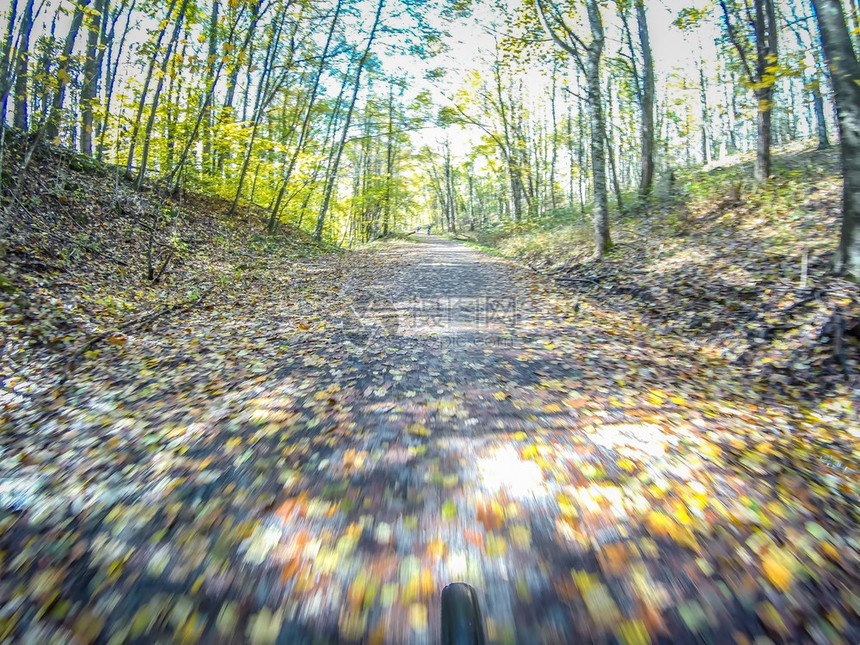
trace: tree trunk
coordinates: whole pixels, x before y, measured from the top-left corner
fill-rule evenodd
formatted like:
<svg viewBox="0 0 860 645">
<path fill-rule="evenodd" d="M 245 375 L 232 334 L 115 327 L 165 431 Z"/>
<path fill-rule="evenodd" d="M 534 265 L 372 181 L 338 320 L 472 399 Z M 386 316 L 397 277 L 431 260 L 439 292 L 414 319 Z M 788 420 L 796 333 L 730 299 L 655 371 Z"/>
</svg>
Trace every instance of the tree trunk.
<svg viewBox="0 0 860 645">
<path fill-rule="evenodd" d="M 383 236 L 388 236 L 391 223 L 392 210 L 391 206 L 394 158 L 393 123 L 394 101 L 394 85 L 393 81 L 389 81 L 388 114 L 386 152 L 386 180 L 383 225 Z"/>
<path fill-rule="evenodd" d="M 473 172 L 469 171 L 467 177 L 469 196 L 468 206 L 469 220 L 469 231 L 475 231 L 474 202 Z"/>
<path fill-rule="evenodd" d="M 191 149 L 197 138 L 203 119 L 206 114 L 213 96 L 214 88 L 217 84 L 224 66 L 224 58 L 222 57 L 219 62 L 212 80 L 212 85 L 205 88 L 202 96 L 201 107 L 197 114 L 192 131 L 186 139 L 177 163 L 171 170 L 167 177 L 168 193 L 175 193 L 179 188 L 179 184 L 182 178 L 182 171 Z M 228 42 L 232 42 L 237 27 L 242 13 L 241 11 L 234 15 L 226 40 Z"/>
<path fill-rule="evenodd" d="M 219 9 L 219 0 L 212 0 L 212 4 L 208 29 L 208 54 L 205 74 L 206 78 L 205 87 L 212 87 L 218 53 L 217 48 L 218 44 L 217 33 Z M 207 110 L 203 117 L 201 138 L 203 145 L 203 167 L 214 170 L 215 166 L 213 155 L 213 102 L 210 96 Z"/>
<path fill-rule="evenodd" d="M 772 134 L 772 101 L 773 89 L 769 88 L 757 92 L 758 106 L 756 124 L 757 129 L 756 154 L 754 169 L 754 179 L 758 184 L 767 181 L 771 171 L 771 157 L 770 153 Z"/>
<path fill-rule="evenodd" d="M 825 114 L 823 98 L 821 93 L 819 80 L 821 75 L 817 74 L 816 79 L 812 80 L 813 85 L 811 90 L 813 101 L 813 110 L 815 117 L 818 142 L 817 148 L 821 150 L 829 148 L 830 144 L 827 131 Z"/>
<path fill-rule="evenodd" d="M 519 222 L 522 217 L 522 198 L 523 190 L 521 172 L 516 163 L 514 146 L 512 144 L 512 135 L 502 85 L 500 69 L 501 65 L 497 49 L 497 57 L 493 68 L 498 104 L 497 109 L 501 120 L 503 137 L 502 155 L 504 156 L 508 172 L 511 191 L 511 203 L 514 221 Z"/>
<path fill-rule="evenodd" d="M 850 33 L 852 37 L 852 44 L 855 55 L 860 49 L 860 13 L 858 10 L 857 0 L 849 0 L 847 2 L 851 24 Z"/>
<path fill-rule="evenodd" d="M 148 160 L 152 130 L 154 123 L 168 65 L 184 21 L 185 13 L 189 0 L 183 0 L 174 24 L 174 29 L 162 62 L 155 92 L 153 96 L 153 102 L 147 122 L 144 134 L 140 165 L 135 185 L 139 191 L 142 187 Z"/>
<path fill-rule="evenodd" d="M 610 138 L 610 134 L 607 129 L 605 143 L 611 179 L 619 213 L 624 213 L 624 207 L 618 175 L 616 166 L 614 150 L 614 137 Z M 606 91 L 607 117 L 604 123 L 613 124 L 613 114 L 612 109 L 613 103 L 612 88 L 611 83 L 607 83 L 607 93 Z"/>
<path fill-rule="evenodd" d="M 84 17 L 84 8 L 89 5 L 89 0 L 81 0 L 76 4 L 72 20 L 63 49 L 62 56 L 57 72 L 57 88 L 53 96 L 51 108 L 44 129 L 44 136 L 50 141 L 56 140 L 59 134 L 59 128 L 61 120 L 66 88 L 70 77 L 70 65 L 76 39 Z"/>
<path fill-rule="evenodd" d="M 9 73 L 13 61 L 14 51 L 14 36 L 17 13 L 18 0 L 11 0 L 8 12 L 8 16 L 7 29 L 4 38 L 2 56 L 0 56 L 0 103 L 3 109 L 0 115 L 0 120 L 5 125 L 6 111 L 6 101 L 8 93 L 11 88 L 11 77 Z"/>
<path fill-rule="evenodd" d="M 313 238 L 318 241 L 322 239 L 324 224 L 329 205 L 336 181 L 338 169 L 348 133 L 349 128 L 360 85 L 360 81 L 363 69 L 367 62 L 378 28 L 385 0 L 379 0 L 375 17 L 364 52 L 358 63 L 351 101 L 347 110 L 346 119 L 333 161 L 333 165 L 327 178 L 323 200 L 318 215 L 313 234 Z"/>
<path fill-rule="evenodd" d="M 577 102 L 577 169 L 579 208 L 581 216 L 585 217 L 585 202 L 587 183 L 585 169 L 588 162 L 585 143 L 586 131 L 583 102 L 579 99 Z"/>
<path fill-rule="evenodd" d="M 101 122 L 99 137 L 99 142 L 97 148 L 97 159 L 102 160 L 105 148 L 105 140 L 109 118 L 114 86 L 125 43 L 130 29 L 132 14 L 136 5 L 136 0 L 133 0 L 129 7 L 124 29 L 118 47 L 118 53 L 112 65 L 110 51 L 108 49 L 107 85 L 105 93 L 105 103 L 104 116 Z M 113 43 L 112 35 L 108 38 L 111 48 Z M 110 33 L 113 34 L 113 28 Z M 118 21 L 119 15 L 116 18 Z"/>
<path fill-rule="evenodd" d="M 755 94 L 758 100 L 757 113 L 757 150 L 754 171 L 754 177 L 757 183 L 765 182 L 770 175 L 771 163 L 772 113 L 775 78 L 770 81 L 770 68 L 776 64 L 778 37 L 773 0 L 755 0 L 755 26 L 757 49 L 757 80 L 765 86 Z"/>
<path fill-rule="evenodd" d="M 154 53 L 150 61 L 139 101 L 135 119 L 129 139 L 129 149 L 126 167 L 126 174 L 131 179 L 137 137 L 146 103 L 146 97 L 158 57 L 157 55 L 160 49 L 161 43 L 166 33 L 177 0 L 170 0 L 170 4 L 164 20 L 160 29 L 154 48 Z"/>
<path fill-rule="evenodd" d="M 814 128 L 818 138 L 818 150 L 827 149 L 830 145 L 828 136 L 821 88 L 824 77 L 821 64 L 821 55 L 815 46 L 817 39 L 813 32 L 814 27 L 810 27 L 810 21 L 800 18 L 798 11 L 794 3 L 789 3 L 788 8 L 790 12 L 791 26 L 799 50 L 804 52 L 807 48 L 806 42 L 801 34 L 801 30 L 805 32 L 809 41 L 813 47 L 813 66 L 811 76 L 804 74 L 802 77 L 804 90 L 808 90 L 811 100 L 807 106 L 807 123 L 811 134 Z M 805 12 L 807 3 L 801 1 L 801 10 Z M 813 118 L 815 122 L 814 127 L 812 122 Z"/>
<path fill-rule="evenodd" d="M 860 64 L 854 51 L 840 0 L 812 0 L 817 18 L 823 51 L 830 68 L 839 128 L 841 147 L 840 153 L 843 169 L 843 215 L 839 245 L 833 261 L 833 270 L 860 282 Z"/>
<path fill-rule="evenodd" d="M 574 148 L 573 125 L 573 120 L 572 109 L 569 105 L 568 110 L 566 128 L 566 140 L 570 169 L 569 167 L 568 182 L 569 203 L 572 214 L 574 211 L 574 170 L 577 166 Z"/>
<path fill-rule="evenodd" d="M 233 105 L 241 64 L 247 51 L 251 48 L 248 64 L 249 68 L 253 61 L 254 50 L 252 42 L 260 16 L 262 0 L 254 0 L 251 4 L 251 18 L 241 48 L 232 63 L 228 68 L 226 96 L 215 127 L 215 131 L 228 118 L 233 118 Z M 216 171 L 223 177 L 224 164 L 231 154 L 220 141 L 216 133 L 214 137 L 216 164 Z M 228 10 L 231 16 L 234 16 L 235 8 L 228 2 Z M 238 17 L 241 13 L 241 9 L 234 19 L 234 26 L 238 24 Z M 219 71 L 223 65 L 224 58 L 220 56 Z M 213 103 L 214 96 L 209 98 L 209 104 Z M 226 42 L 233 42 L 229 38 Z"/>
<path fill-rule="evenodd" d="M 736 126 L 737 122 L 736 109 L 736 93 L 734 83 L 724 83 L 724 90 L 727 109 L 726 108 L 727 152 L 732 155 L 738 151 L 738 144 L 736 134 Z M 731 97 L 729 94 L 731 91 Z"/>
<path fill-rule="evenodd" d="M 318 93 L 328 54 L 333 38 L 334 31 L 338 21 L 342 7 L 342 0 L 337 0 L 334 14 L 316 72 L 313 86 L 309 95 L 308 102 L 301 128 L 294 152 L 290 156 L 283 175 L 281 186 L 270 215 L 267 228 L 269 235 L 273 233 L 276 220 L 280 211 L 284 196 L 299 156 L 304 148 L 309 130 L 310 123 L 317 94 Z"/>
<path fill-rule="evenodd" d="M 93 109 L 96 98 L 100 67 L 98 54 L 99 42 L 103 24 L 103 14 L 108 13 L 107 0 L 94 0 L 93 12 L 88 15 L 88 34 L 83 72 L 84 76 L 80 91 L 81 125 L 80 152 L 87 155 L 92 154 L 93 144 Z"/>
<path fill-rule="evenodd" d="M 33 22 L 33 10 L 34 0 L 27 0 L 24 8 L 20 30 L 20 40 L 15 62 L 14 114 L 14 127 L 25 132 L 28 128 L 28 99 L 27 88 L 29 67 L 30 45 L 30 40 Z"/>
<path fill-rule="evenodd" d="M 445 151 L 446 153 L 444 171 L 445 177 L 446 211 L 448 215 L 448 228 L 449 232 L 456 234 L 457 206 L 456 189 L 454 175 L 451 160 L 450 145 L 446 142 L 446 146 Z"/>
<path fill-rule="evenodd" d="M 599 0 L 585 0 L 586 8 L 592 40 L 587 46 L 578 38 L 570 38 L 569 28 L 563 25 L 563 31 L 567 33 L 568 41 L 561 38 L 549 24 L 543 0 L 537 0 L 535 4 L 539 20 L 544 30 L 556 44 L 570 54 L 586 78 L 586 104 L 591 130 L 590 135 L 591 157 L 593 184 L 593 220 L 595 239 L 595 259 L 601 259 L 611 247 L 609 228 L 605 146 L 606 136 L 606 126 L 602 106 L 600 78 L 600 63 L 605 43 L 605 37 L 600 11 Z"/>
<path fill-rule="evenodd" d="M 173 168 L 176 148 L 174 144 L 179 123 L 180 101 L 182 94 L 184 76 L 180 70 L 185 61 L 188 44 L 188 39 L 183 39 L 179 56 L 172 56 L 170 76 L 166 105 L 167 115 L 162 119 L 163 137 L 167 143 L 166 158 L 164 167 Z"/>
<path fill-rule="evenodd" d="M 640 154 L 640 171 L 639 194 L 643 197 L 650 195 L 653 187 L 654 165 L 654 117 L 655 87 L 654 66 L 649 33 L 644 4 L 644 0 L 637 0 L 635 4 L 640 46 L 642 50 L 643 63 L 641 97 Z"/>
<path fill-rule="evenodd" d="M 778 34 L 773 0 L 753 0 L 754 10 L 754 18 L 748 14 L 734 21 L 730 17 L 731 13 L 724 0 L 719 0 L 728 36 L 737 51 L 748 81 L 753 88 L 757 104 L 756 128 L 757 132 L 756 157 L 754 168 L 754 178 L 757 183 L 763 183 L 768 179 L 770 172 L 771 123 L 778 50 Z M 756 54 L 754 71 L 750 64 L 746 46 L 736 30 L 737 23 L 744 23 L 752 23 Z"/>
<path fill-rule="evenodd" d="M 597 0 L 587 0 L 587 7 L 593 38 L 585 60 L 586 92 L 586 103 L 591 129 L 590 133 L 593 186 L 593 219 L 595 239 L 595 258 L 600 260 L 611 247 L 609 230 L 607 183 L 605 149 L 606 133 L 601 94 L 599 65 L 604 43 L 602 25 Z"/>
<path fill-rule="evenodd" d="M 595 258 L 602 258 L 611 245 L 609 236 L 608 213 L 608 203 L 605 148 L 605 127 L 600 100 L 599 71 L 589 69 L 587 76 L 587 82 L 588 92 L 586 100 L 591 130 L 590 140 L 593 190 L 593 218 L 595 238 Z"/>
<path fill-rule="evenodd" d="M 234 215 L 237 210 L 257 134 L 262 120 L 262 115 L 285 78 L 287 71 L 291 68 L 294 52 L 295 36 L 299 26 L 299 21 L 293 22 L 293 30 L 290 36 L 290 48 L 289 61 L 283 66 L 284 70 L 276 83 L 271 84 L 271 73 L 280 42 L 282 32 L 286 18 L 286 11 L 283 11 L 279 17 L 277 27 L 269 39 L 262 69 L 262 73 L 258 83 L 253 112 L 251 136 L 248 141 L 234 199 L 227 215 Z"/>
<path fill-rule="evenodd" d="M 699 80 L 700 108 L 701 127 L 700 128 L 700 140 L 702 160 L 703 165 L 707 165 L 711 159 L 709 152 L 709 126 L 710 122 L 708 113 L 707 90 L 707 86 L 704 71 L 704 61 L 699 61 L 699 68 L 698 72 Z"/>
<path fill-rule="evenodd" d="M 556 171 L 558 160 L 558 132 L 557 105 L 557 68 L 554 64 L 552 74 L 552 81 L 550 110 L 551 122 L 551 135 L 550 140 L 551 150 L 549 166 L 550 200 L 551 208 L 555 211 L 558 206 L 556 180 Z M 471 199 L 471 174 L 470 176 L 470 201 Z"/>
</svg>

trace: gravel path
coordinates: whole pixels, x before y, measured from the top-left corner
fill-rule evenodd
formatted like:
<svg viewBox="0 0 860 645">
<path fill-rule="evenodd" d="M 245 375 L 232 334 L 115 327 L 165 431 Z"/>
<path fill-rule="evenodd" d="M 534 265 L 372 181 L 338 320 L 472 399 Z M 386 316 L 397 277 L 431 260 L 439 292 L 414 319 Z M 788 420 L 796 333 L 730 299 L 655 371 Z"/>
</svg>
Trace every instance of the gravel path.
<svg viewBox="0 0 860 645">
<path fill-rule="evenodd" d="M 468 580 L 480 591 L 489 639 L 498 643 L 860 642 L 856 438 L 829 427 L 824 411 L 814 416 L 747 391 L 730 367 L 678 340 L 655 337 L 636 320 L 618 319 L 608 306 L 577 305 L 574 296 L 465 245 L 425 235 L 308 268 L 308 284 L 279 283 L 277 270 L 264 274 L 250 301 L 229 311 L 196 311 L 181 325 L 132 339 L 107 359 L 91 364 L 62 399 L 11 415 L 11 430 L 0 436 L 0 642 L 74 642 L 432 643 L 438 640 L 439 591 L 449 581 Z"/>
</svg>

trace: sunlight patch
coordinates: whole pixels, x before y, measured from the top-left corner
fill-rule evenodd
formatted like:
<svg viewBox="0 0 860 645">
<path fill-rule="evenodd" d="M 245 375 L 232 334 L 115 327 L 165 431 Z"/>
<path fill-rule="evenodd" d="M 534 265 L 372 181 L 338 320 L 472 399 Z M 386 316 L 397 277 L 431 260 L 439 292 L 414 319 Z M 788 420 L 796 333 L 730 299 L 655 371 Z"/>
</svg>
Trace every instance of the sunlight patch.
<svg viewBox="0 0 860 645">
<path fill-rule="evenodd" d="M 540 467 L 534 461 L 523 461 L 512 446 L 505 446 L 494 452 L 491 456 L 478 459 L 477 464 L 480 480 L 488 490 L 497 491 L 504 489 L 508 494 L 517 498 L 545 495 L 544 477 Z"/>
<path fill-rule="evenodd" d="M 625 448 L 631 448 L 652 457 L 662 456 L 666 450 L 666 444 L 675 442 L 676 438 L 666 432 L 659 426 L 655 424 L 644 423 L 642 424 L 614 424 L 595 427 L 589 437 L 593 443 L 604 448 L 617 450 Z"/>
</svg>

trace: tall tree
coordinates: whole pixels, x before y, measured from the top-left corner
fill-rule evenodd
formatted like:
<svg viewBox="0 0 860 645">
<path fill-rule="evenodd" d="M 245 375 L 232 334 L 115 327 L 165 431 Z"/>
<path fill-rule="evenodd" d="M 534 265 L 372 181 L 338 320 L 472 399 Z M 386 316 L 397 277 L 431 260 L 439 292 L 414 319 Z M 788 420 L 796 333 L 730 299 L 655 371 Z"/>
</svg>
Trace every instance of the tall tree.
<svg viewBox="0 0 860 645">
<path fill-rule="evenodd" d="M 567 21 L 559 7 L 547 7 L 546 0 L 536 0 L 535 4 L 538 18 L 544 30 L 554 43 L 572 57 L 586 81 L 585 96 L 591 131 L 590 138 L 593 190 L 593 217 L 596 259 L 602 258 L 612 245 L 609 228 L 606 162 L 606 126 L 603 109 L 600 73 L 600 66 L 605 40 L 602 18 L 598 0 L 584 0 L 591 39 L 587 44 Z"/>
<path fill-rule="evenodd" d="M 20 30 L 20 38 L 15 60 L 14 117 L 14 127 L 25 131 L 28 127 L 28 92 L 27 92 L 29 73 L 30 41 L 33 23 L 33 10 L 34 0 L 27 0 L 24 8 Z"/>
<path fill-rule="evenodd" d="M 365 49 L 358 61 L 354 80 L 352 96 L 349 103 L 340 139 L 336 147 L 324 190 L 323 198 L 321 203 L 313 233 L 314 239 L 321 240 L 325 221 L 337 177 L 338 169 L 345 145 L 352 116 L 359 91 L 362 72 L 368 61 L 373 43 L 379 26 L 385 0 L 379 0 L 373 23 L 370 31 Z"/>
<path fill-rule="evenodd" d="M 265 54 L 261 76 L 258 83 L 252 118 L 251 134 L 248 138 L 244 159 L 241 167 L 236 192 L 228 214 L 235 214 L 242 191 L 244 182 L 263 114 L 285 82 L 292 69 L 296 48 L 296 37 L 301 21 L 301 11 L 292 21 L 291 33 L 289 35 L 288 59 L 280 65 L 275 65 L 285 24 L 293 0 L 286 0 L 273 22 Z"/>
<path fill-rule="evenodd" d="M 119 65 L 122 58 L 125 45 L 131 26 L 131 21 L 137 0 L 132 0 L 128 7 L 122 2 L 114 15 L 110 33 L 106 39 L 108 45 L 106 50 L 101 51 L 100 56 L 107 52 L 106 78 L 103 117 L 100 122 L 99 141 L 97 148 L 97 159 L 102 160 L 105 150 L 105 143 L 111 111 L 113 92 L 118 72 Z M 127 11 L 124 29 L 118 44 L 116 56 L 112 56 L 114 41 L 114 34 L 117 22 L 124 11 Z"/>
<path fill-rule="evenodd" d="M 0 119 L 5 125 L 6 106 L 6 102 L 11 85 L 11 64 L 15 56 L 15 48 L 14 44 L 15 34 L 15 24 L 17 17 L 18 0 L 11 0 L 8 11 L 8 17 L 7 26 L 0 54 L 0 102 L 2 102 L 2 116 Z"/>
<path fill-rule="evenodd" d="M 775 9 L 773 0 L 727 0 L 719 0 L 728 37 L 737 52 L 749 83 L 753 90 L 757 103 L 756 125 L 757 129 L 757 140 L 754 176 L 756 182 L 761 183 L 767 181 L 771 171 L 772 118 L 774 89 L 777 78 L 778 34 Z M 739 30 L 739 24 L 751 23 L 751 29 Z M 749 62 L 754 54 L 754 63 Z"/>
<path fill-rule="evenodd" d="M 72 57 L 78 33 L 82 24 L 84 16 L 84 11 L 89 4 L 90 0 L 79 0 L 75 5 L 72 20 L 62 50 L 58 67 L 56 74 L 57 82 L 47 120 L 42 131 L 46 140 L 53 141 L 58 138 L 67 86 L 71 78 Z"/>
<path fill-rule="evenodd" d="M 820 32 L 822 49 L 830 69 L 838 121 L 841 146 L 840 154 L 843 171 L 843 215 L 839 245 L 833 261 L 833 270 L 860 282 L 860 63 L 854 50 L 840 0 L 812 0 Z"/>
<path fill-rule="evenodd" d="M 328 55 L 333 42 L 334 33 L 339 21 L 342 8 L 342 0 L 336 0 L 334 12 L 313 80 L 312 86 L 308 96 L 307 104 L 299 133 L 293 152 L 285 157 L 283 167 L 283 175 L 280 188 L 272 208 L 267 228 L 269 233 L 273 233 L 275 226 L 287 188 L 299 157 L 304 149 L 310 129 L 311 120 L 314 110 L 316 99 L 326 66 L 329 62 Z"/>
<path fill-rule="evenodd" d="M 157 82 L 148 119 L 145 127 L 141 152 L 141 159 L 135 184 L 139 191 L 142 187 L 147 166 L 152 134 L 161 94 L 168 66 L 176 46 L 185 18 L 189 0 L 183 0 L 176 18 L 173 24 L 174 28 L 166 50 L 164 54 L 157 78 Z M 141 96 L 142 104 L 145 98 Z"/>
<path fill-rule="evenodd" d="M 640 195 L 647 196 L 652 191 L 654 171 L 654 143 L 655 139 L 654 126 L 655 80 L 654 65 L 650 42 L 650 35 L 645 11 L 644 0 L 635 0 L 635 5 L 640 48 L 642 53 L 642 81 L 640 105 L 641 113 L 641 146 L 640 150 L 641 170 L 639 189 Z"/>
<path fill-rule="evenodd" d="M 148 91 L 156 66 L 162 42 L 167 32 L 168 27 L 171 23 L 171 19 L 177 0 L 171 0 L 164 18 L 158 28 L 158 34 L 152 48 L 152 54 L 150 58 L 144 83 L 138 103 L 131 134 L 129 138 L 129 150 L 126 165 L 126 173 L 128 177 L 132 178 L 132 173 L 137 136 L 141 125 L 143 113 L 146 105 L 146 99 Z"/>
<path fill-rule="evenodd" d="M 825 77 L 821 64 L 821 53 L 812 32 L 814 25 L 810 26 L 812 16 L 800 15 L 806 13 L 806 3 L 801 1 L 801 7 L 797 7 L 794 1 L 788 1 L 788 7 L 791 19 L 789 24 L 794 34 L 799 51 L 805 51 L 807 47 L 807 42 L 811 42 L 813 51 L 812 55 L 813 63 L 811 73 L 804 68 L 802 75 L 805 90 L 810 94 L 819 150 L 828 148 L 830 144 L 828 136 L 823 97 L 821 90 Z M 803 34 L 807 37 L 805 41 Z"/>
<path fill-rule="evenodd" d="M 618 2 L 626 41 L 628 46 L 631 71 L 636 99 L 640 110 L 640 175 L 638 191 L 641 197 L 647 197 L 653 189 L 655 133 L 654 128 L 655 82 L 654 64 L 644 0 L 632 0 L 636 16 L 638 43 L 638 55 L 633 43 L 632 31 L 629 24 L 629 0 L 622 0 Z"/>
<path fill-rule="evenodd" d="M 108 0 L 94 0 L 92 11 L 88 13 L 87 20 L 88 35 L 83 72 L 84 76 L 80 91 L 81 121 L 80 152 L 84 154 L 92 154 L 93 130 L 94 126 L 93 111 L 96 98 L 98 81 L 100 73 L 99 41 L 104 28 L 104 21 L 108 13 Z"/>
<path fill-rule="evenodd" d="M 214 78 L 217 60 L 219 9 L 219 0 L 212 0 L 211 10 L 207 36 L 208 44 L 205 78 L 205 87 L 210 87 Z M 203 143 L 203 162 L 214 169 L 213 148 L 213 113 L 211 97 L 202 124 L 203 131 L 201 136 Z"/>
</svg>

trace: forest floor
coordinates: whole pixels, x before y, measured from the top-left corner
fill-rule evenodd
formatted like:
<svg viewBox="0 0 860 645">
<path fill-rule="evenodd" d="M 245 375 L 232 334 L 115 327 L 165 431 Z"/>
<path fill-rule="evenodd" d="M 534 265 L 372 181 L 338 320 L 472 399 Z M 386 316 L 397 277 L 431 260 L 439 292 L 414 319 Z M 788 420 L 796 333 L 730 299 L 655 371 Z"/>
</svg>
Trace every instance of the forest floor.
<svg viewBox="0 0 860 645">
<path fill-rule="evenodd" d="M 491 642 L 859 642 L 860 634 L 857 420 L 848 383 L 819 389 L 773 387 L 733 355 L 711 350 L 694 336 L 665 331 L 608 296 L 572 293 L 568 285 L 464 245 L 432 236 L 378 244 L 350 254 L 324 253 L 294 233 L 276 247 L 226 220 L 204 219 L 221 204 L 186 209 L 157 232 L 172 236 L 180 263 L 157 283 L 140 286 L 144 252 L 128 234 L 142 218 L 126 217 L 131 191 L 65 167 L 57 197 L 39 191 L 40 208 L 16 195 L 18 224 L 3 261 L 3 379 L 0 436 L 0 642 L 76 642 L 429 643 L 438 641 L 439 592 L 448 581 L 467 580 L 479 589 Z M 80 222 L 82 241 L 51 241 L 43 213 Z M 81 217 L 81 203 L 102 208 L 100 216 Z"/>
<path fill-rule="evenodd" d="M 586 218 L 571 219 L 568 210 L 564 219 L 479 232 L 463 232 L 460 236 L 512 258 L 567 287 L 572 298 L 611 308 L 647 323 L 650 334 L 675 335 L 742 368 L 751 385 L 762 393 L 775 391 L 789 397 L 802 398 L 814 405 L 835 394 L 858 408 L 860 398 L 860 288 L 829 273 L 829 262 L 838 239 L 841 220 L 841 182 L 837 149 L 818 151 L 795 143 L 774 152 L 774 175 L 763 188 L 751 184 L 752 162 L 748 154 L 727 158 L 712 167 L 680 170 L 673 188 L 661 185 L 646 209 L 628 195 L 625 215 L 612 214 L 613 250 L 600 262 L 593 261 L 592 226 Z"/>
</svg>

